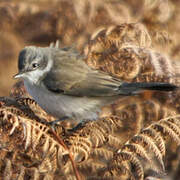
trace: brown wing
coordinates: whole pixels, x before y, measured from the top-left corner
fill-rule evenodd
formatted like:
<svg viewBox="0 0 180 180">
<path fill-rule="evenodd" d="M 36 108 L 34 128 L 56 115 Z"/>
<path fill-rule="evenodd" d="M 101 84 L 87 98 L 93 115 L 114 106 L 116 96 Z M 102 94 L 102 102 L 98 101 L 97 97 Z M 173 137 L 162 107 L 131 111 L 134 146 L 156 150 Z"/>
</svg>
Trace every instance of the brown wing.
<svg viewBox="0 0 180 180">
<path fill-rule="evenodd" d="M 56 52 L 56 56 L 54 58 L 54 62 L 53 67 L 49 73 L 46 76 L 43 81 L 44 85 L 51 91 L 60 93 L 61 91 L 65 94 L 77 96 L 108 96 L 117 95 L 118 93 L 118 89 L 121 83 L 121 81 L 112 77 L 105 73 L 94 70 L 87 66 L 80 56 L 75 52 L 70 52 L 66 49 L 65 51 L 60 49 Z"/>
</svg>

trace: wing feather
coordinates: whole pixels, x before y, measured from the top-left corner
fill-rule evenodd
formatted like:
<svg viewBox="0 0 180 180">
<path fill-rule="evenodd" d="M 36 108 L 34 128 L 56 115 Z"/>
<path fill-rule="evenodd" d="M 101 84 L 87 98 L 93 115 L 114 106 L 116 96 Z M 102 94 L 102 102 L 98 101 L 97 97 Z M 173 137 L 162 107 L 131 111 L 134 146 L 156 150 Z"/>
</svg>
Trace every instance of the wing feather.
<svg viewBox="0 0 180 180">
<path fill-rule="evenodd" d="M 67 51 L 69 50 L 56 49 L 56 56 L 52 57 L 54 58 L 54 63 L 52 68 L 50 72 L 48 73 L 47 74 L 43 80 L 44 85 L 51 91 L 56 92 L 62 92 L 62 93 L 74 96 L 110 96 L 117 95 L 118 93 L 118 89 L 121 84 L 121 81 L 112 77 L 105 73 L 91 69 L 83 60 L 81 56 L 74 51 L 72 52 Z"/>
</svg>

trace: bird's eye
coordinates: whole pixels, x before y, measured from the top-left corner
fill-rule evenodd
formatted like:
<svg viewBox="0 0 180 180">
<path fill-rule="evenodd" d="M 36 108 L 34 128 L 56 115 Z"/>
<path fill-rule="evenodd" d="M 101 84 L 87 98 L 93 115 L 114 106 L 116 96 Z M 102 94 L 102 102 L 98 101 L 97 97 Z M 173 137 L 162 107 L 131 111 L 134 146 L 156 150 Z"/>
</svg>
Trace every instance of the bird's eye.
<svg viewBox="0 0 180 180">
<path fill-rule="evenodd" d="M 40 65 L 37 63 L 33 63 L 32 66 L 34 70 L 36 68 Z"/>
</svg>

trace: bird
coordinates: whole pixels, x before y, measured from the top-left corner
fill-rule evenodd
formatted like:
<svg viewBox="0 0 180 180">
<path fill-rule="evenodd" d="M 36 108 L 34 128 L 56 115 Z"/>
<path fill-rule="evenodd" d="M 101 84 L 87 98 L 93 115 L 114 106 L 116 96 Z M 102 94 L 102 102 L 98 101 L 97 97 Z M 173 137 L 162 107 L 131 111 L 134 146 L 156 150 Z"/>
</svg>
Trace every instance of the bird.
<svg viewBox="0 0 180 180">
<path fill-rule="evenodd" d="M 127 96 L 135 95 L 145 90 L 172 91 L 178 87 L 174 84 L 159 82 L 125 82 L 120 79 L 116 78 L 109 74 L 102 71 L 93 69 L 86 64 L 84 60 L 84 56 L 79 53 L 75 48 L 69 47 L 64 47 L 60 48 L 55 46 L 42 47 L 32 46 L 27 46 L 20 51 L 18 59 L 18 68 L 19 72 L 13 77 L 23 79 L 26 90 L 40 106 L 43 109 L 48 113 L 56 117 L 58 121 L 70 119 L 80 122 L 84 120 L 97 120 L 102 107 L 111 104 L 119 98 Z"/>
</svg>

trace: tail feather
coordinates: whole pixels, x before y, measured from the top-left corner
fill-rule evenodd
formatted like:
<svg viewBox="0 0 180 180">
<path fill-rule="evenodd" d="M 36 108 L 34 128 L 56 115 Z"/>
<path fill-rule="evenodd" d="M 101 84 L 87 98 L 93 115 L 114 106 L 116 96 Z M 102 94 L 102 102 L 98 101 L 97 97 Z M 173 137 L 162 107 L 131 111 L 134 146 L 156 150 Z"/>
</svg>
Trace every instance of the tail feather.
<svg viewBox="0 0 180 180">
<path fill-rule="evenodd" d="M 134 82 L 130 83 L 123 83 L 119 88 L 120 94 L 127 94 L 127 95 L 131 94 L 135 94 L 139 91 L 143 90 L 147 90 L 162 91 L 173 91 L 177 89 L 178 87 L 176 85 L 168 83 L 158 82 Z"/>
</svg>

